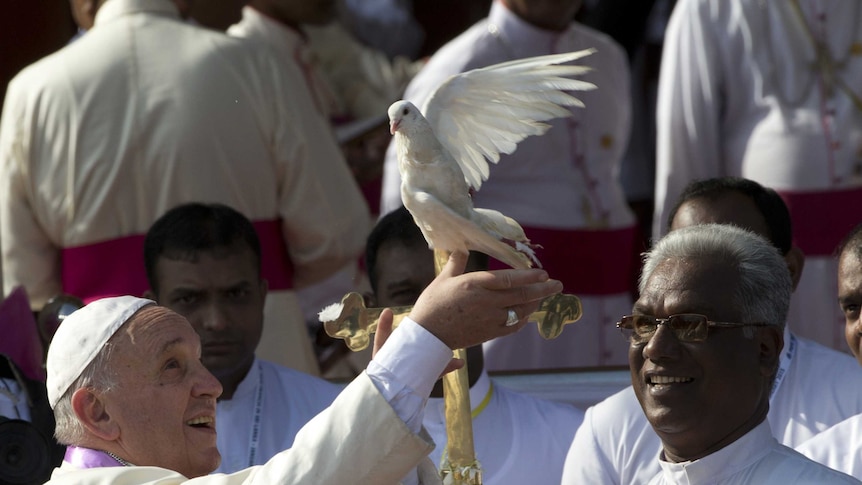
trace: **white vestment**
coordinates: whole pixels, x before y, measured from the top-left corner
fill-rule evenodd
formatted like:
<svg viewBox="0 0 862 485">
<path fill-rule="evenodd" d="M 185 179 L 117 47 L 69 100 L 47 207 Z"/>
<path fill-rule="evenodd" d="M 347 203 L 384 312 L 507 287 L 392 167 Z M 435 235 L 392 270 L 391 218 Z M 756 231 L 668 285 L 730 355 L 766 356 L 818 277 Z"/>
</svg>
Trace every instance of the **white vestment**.
<svg viewBox="0 0 862 485">
<path fill-rule="evenodd" d="M 694 461 L 679 463 L 672 463 L 660 459 L 661 473 L 649 481 L 649 485 L 803 485 L 858 484 L 862 482 L 812 461 L 790 448 L 780 444 L 772 435 L 768 422 L 765 421 L 734 442 L 707 456 Z"/>
<path fill-rule="evenodd" d="M 657 104 L 657 156 L 653 237 L 666 233 L 667 217 L 685 185 L 694 180 L 720 176 L 743 176 L 775 189 L 787 202 L 793 222 L 795 243 L 806 253 L 805 269 L 793 296 L 788 321 L 794 332 L 844 352 L 843 317 L 836 302 L 836 262 L 832 253 L 842 238 L 861 218 L 847 214 L 862 203 L 862 59 L 862 4 L 857 0 L 777 1 L 739 0 L 679 0 L 666 30 Z M 834 62 L 834 71 L 817 62 L 816 45 L 824 45 Z"/>
<path fill-rule="evenodd" d="M 276 455 L 263 465 L 251 467 L 229 475 L 218 474 L 189 479 L 173 471 L 161 468 L 140 466 L 91 468 L 79 469 L 66 462 L 54 471 L 52 478 L 46 485 L 104 485 L 121 483 L 131 485 L 217 484 L 304 485 L 384 485 L 397 483 L 422 461 L 424 472 L 433 467 L 426 456 L 435 446 L 421 426 L 424 405 L 436 380 L 451 358 L 451 349 L 410 319 L 405 319 L 370 363 L 367 371 L 356 378 L 336 399 L 332 405 L 313 419 L 297 433 L 293 447 Z M 423 484 L 434 478 L 434 474 L 423 473 Z"/>
<path fill-rule="evenodd" d="M 559 338 L 546 341 L 532 328 L 484 344 L 485 365 L 488 370 L 556 368 L 626 364 L 628 348 L 613 324 L 632 309 L 631 290 L 638 267 L 634 216 L 627 204 L 619 178 L 620 163 L 629 140 L 631 115 L 628 67 L 624 52 L 611 38 L 575 22 L 562 32 L 543 30 L 529 24 L 507 9 L 500 0 L 493 3 L 488 17 L 478 23 L 439 50 L 408 86 L 404 98 L 420 108 L 435 88 L 453 74 L 510 60 L 595 47 L 597 52 L 577 62 L 595 69 L 581 78 L 600 87 L 594 91 L 574 93 L 587 105 L 585 109 L 573 108 L 571 118 L 553 120 L 546 135 L 524 139 L 512 155 L 502 156 L 499 163 L 490 167 L 490 176 L 473 198 L 475 206 L 497 210 L 521 223 L 531 241 L 544 247 L 536 252 L 551 276 L 564 282 L 564 292 L 577 294 L 583 302 L 583 317 L 577 325 L 568 326 Z M 401 206 L 400 179 L 393 142 L 386 153 L 381 211 L 383 215 Z"/>
<path fill-rule="evenodd" d="M 862 479 L 862 414 L 857 414 L 837 424 L 800 445 L 796 447 L 799 452 L 813 460 L 839 471 L 852 475 L 858 479 Z"/>
<path fill-rule="evenodd" d="M 473 416 L 474 451 L 482 469 L 484 483 L 496 485 L 547 484 L 559 484 L 567 448 L 583 418 L 583 412 L 571 405 L 544 400 L 499 386 L 484 371 L 479 379 L 470 389 L 470 399 Z M 438 468 L 447 443 L 443 398 L 431 398 L 426 406 L 423 425 L 438 447 L 430 456 Z"/>
<path fill-rule="evenodd" d="M 785 329 L 785 347 L 782 352 L 777 386 L 770 400 L 768 421 L 778 441 L 785 446 L 795 447 L 839 422 L 862 411 L 862 374 L 853 358 L 806 339 L 795 338 Z M 610 485 L 631 485 L 644 484 L 659 471 L 658 457 L 661 450 L 661 442 L 644 415 L 631 385 L 598 404 L 587 409 L 583 425 L 579 429 L 571 446 L 565 466 L 562 484 L 600 483 Z"/>
<path fill-rule="evenodd" d="M 330 404 L 341 391 L 343 387 L 319 378 L 257 358 L 245 378 L 240 382 L 230 400 L 218 400 L 216 419 L 217 443 L 223 460 L 215 473 L 231 473 L 253 465 L 263 464 L 279 452 L 291 447 L 298 430 Z"/>
</svg>

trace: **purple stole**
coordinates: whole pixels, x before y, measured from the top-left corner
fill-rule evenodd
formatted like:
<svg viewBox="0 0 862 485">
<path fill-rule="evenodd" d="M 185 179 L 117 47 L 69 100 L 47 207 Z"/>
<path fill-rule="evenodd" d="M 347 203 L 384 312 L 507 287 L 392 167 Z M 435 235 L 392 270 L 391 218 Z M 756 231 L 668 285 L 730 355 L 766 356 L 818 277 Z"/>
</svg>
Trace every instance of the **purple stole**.
<svg viewBox="0 0 862 485">
<path fill-rule="evenodd" d="M 63 461 L 81 469 L 92 468 L 125 466 L 106 452 L 77 446 L 68 446 Z"/>
</svg>

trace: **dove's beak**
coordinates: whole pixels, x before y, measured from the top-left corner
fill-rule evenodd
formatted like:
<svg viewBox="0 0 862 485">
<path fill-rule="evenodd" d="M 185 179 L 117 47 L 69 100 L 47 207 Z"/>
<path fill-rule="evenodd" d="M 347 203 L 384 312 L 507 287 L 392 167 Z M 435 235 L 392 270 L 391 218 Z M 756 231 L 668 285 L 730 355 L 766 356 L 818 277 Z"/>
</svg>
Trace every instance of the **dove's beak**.
<svg viewBox="0 0 862 485">
<path fill-rule="evenodd" d="M 400 120 L 394 119 L 396 120 L 391 120 L 390 125 L 390 135 L 394 135 L 398 129 L 400 124 Z"/>
</svg>

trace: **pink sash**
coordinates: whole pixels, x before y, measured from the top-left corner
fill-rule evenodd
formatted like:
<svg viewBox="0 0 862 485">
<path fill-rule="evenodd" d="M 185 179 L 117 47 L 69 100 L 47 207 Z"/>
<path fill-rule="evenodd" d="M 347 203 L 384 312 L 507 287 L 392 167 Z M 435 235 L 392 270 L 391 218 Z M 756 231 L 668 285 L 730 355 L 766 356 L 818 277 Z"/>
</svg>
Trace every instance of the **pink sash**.
<svg viewBox="0 0 862 485">
<path fill-rule="evenodd" d="M 862 206 L 862 186 L 850 189 L 816 192 L 796 192 L 778 191 L 787 205 L 792 217 L 794 242 L 809 256 L 832 256 L 838 245 L 854 226 L 862 221 L 862 215 L 859 211 Z"/>
<path fill-rule="evenodd" d="M 148 288 L 143 260 L 144 235 L 131 235 L 107 241 L 62 249 L 62 291 L 82 298 L 86 304 L 96 299 L 110 296 L 125 295 L 141 296 Z M 292 266 L 282 234 L 280 220 L 253 222 L 260 241 L 262 254 L 261 269 L 262 278 L 267 279 L 270 290 L 286 290 L 292 288 Z"/>
<path fill-rule="evenodd" d="M 564 292 L 579 295 L 609 295 L 629 292 L 633 290 L 640 267 L 639 254 L 642 249 L 637 244 L 637 231 L 635 227 L 603 230 L 574 230 L 524 227 L 525 232 L 532 243 L 543 246 L 535 252 L 538 258 L 551 277 L 564 283 Z M 488 265 L 493 269 L 506 268 L 504 264 L 492 259 Z"/>
</svg>

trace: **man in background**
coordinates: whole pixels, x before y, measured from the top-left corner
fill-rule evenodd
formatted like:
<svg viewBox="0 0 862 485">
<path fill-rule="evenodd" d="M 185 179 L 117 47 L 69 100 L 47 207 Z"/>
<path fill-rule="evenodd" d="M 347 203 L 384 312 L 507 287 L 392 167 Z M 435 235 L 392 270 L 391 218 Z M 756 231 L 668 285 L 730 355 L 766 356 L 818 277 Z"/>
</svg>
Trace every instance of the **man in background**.
<svg viewBox="0 0 862 485">
<path fill-rule="evenodd" d="M 543 400 L 507 389 L 490 378 L 485 370 L 481 345 L 467 348 L 467 360 L 475 453 L 482 469 L 484 482 L 500 485 L 532 483 L 559 483 L 567 448 L 583 418 L 583 412 L 571 405 Z M 386 307 L 412 305 L 435 276 L 433 255 L 409 212 L 403 206 L 383 217 L 371 233 L 366 248 L 366 265 L 374 294 L 372 300 L 373 306 Z M 442 384 L 438 381 L 425 408 L 424 427 L 438 446 L 429 457 L 439 469 L 447 441 Z M 483 270 L 487 265 L 487 256 L 473 252 L 468 262 L 467 271 Z"/>
<path fill-rule="evenodd" d="M 148 285 L 140 257 L 145 232 L 159 216 L 174 206 L 190 201 L 219 202 L 232 206 L 254 222 L 261 242 L 264 274 L 269 284 L 260 354 L 273 361 L 316 374 L 318 370 L 294 290 L 323 281 L 359 255 L 370 224 L 367 207 L 335 143 L 326 138 L 328 124 L 322 117 L 294 110 L 308 100 L 284 87 L 291 75 L 267 49 L 189 24 L 181 18 L 180 0 L 106 0 L 98 9 L 93 27 L 78 40 L 23 70 L 10 84 L 0 122 L 0 229 L 4 292 L 23 284 L 36 311 L 51 297 L 64 291 L 88 301 L 107 295 L 141 295 Z"/>
<path fill-rule="evenodd" d="M 216 410 L 217 443 L 222 459 L 216 472 L 231 473 L 250 466 L 263 464 L 279 452 L 292 446 L 295 435 L 303 425 L 328 406 L 342 388 L 319 378 L 256 357 L 255 352 L 262 334 L 267 281 L 261 278 L 260 244 L 252 223 L 238 212 L 224 205 L 191 203 L 176 207 L 158 219 L 148 231 L 144 246 L 144 260 L 150 287 L 145 296 L 185 317 L 200 337 L 203 364 L 219 381 L 222 387 Z"/>
<path fill-rule="evenodd" d="M 630 137 L 631 110 L 628 61 L 622 49 L 610 37 L 572 21 L 582 1 L 494 0 L 488 16 L 437 51 L 409 85 L 403 97 L 420 108 L 436 88 L 451 75 L 515 59 L 595 48 L 597 52 L 577 62 L 594 69 L 580 78 L 599 86 L 596 90 L 578 93 L 586 108 L 572 108 L 572 117 L 550 120 L 551 127 L 544 135 L 523 140 L 512 155 L 502 156 L 498 164 L 490 164 L 490 177 L 473 196 L 475 206 L 499 211 L 519 222 L 531 242 L 543 246 L 536 254 L 546 269 L 565 284 L 565 291 L 580 296 L 583 307 L 583 319 L 554 340 L 546 340 L 535 332 L 524 332 L 485 345 L 485 362 L 489 370 L 538 369 L 625 364 L 625 346 L 620 344 L 613 325 L 619 315 L 630 310 L 637 270 L 638 238 L 634 216 L 627 203 L 619 176 L 620 165 Z M 381 214 L 401 206 L 400 181 L 394 143 L 390 143 L 385 164 Z M 502 264 L 491 260 L 492 269 Z"/>
</svg>

